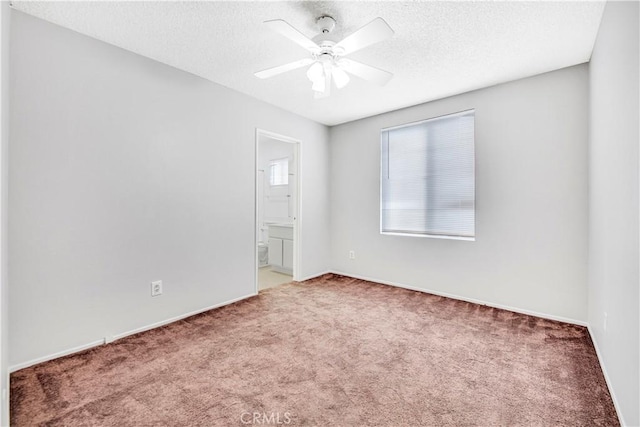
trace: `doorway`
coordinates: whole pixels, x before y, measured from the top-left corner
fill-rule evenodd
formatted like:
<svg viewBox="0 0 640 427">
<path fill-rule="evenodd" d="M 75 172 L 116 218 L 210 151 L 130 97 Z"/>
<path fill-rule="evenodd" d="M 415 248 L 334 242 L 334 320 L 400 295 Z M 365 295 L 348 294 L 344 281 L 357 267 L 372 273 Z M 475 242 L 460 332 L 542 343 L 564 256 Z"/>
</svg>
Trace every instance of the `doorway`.
<svg viewBox="0 0 640 427">
<path fill-rule="evenodd" d="M 293 281 L 297 278 L 299 243 L 299 153 L 300 141 L 291 138 L 257 128 L 256 135 L 256 287 L 256 292 Z"/>
</svg>

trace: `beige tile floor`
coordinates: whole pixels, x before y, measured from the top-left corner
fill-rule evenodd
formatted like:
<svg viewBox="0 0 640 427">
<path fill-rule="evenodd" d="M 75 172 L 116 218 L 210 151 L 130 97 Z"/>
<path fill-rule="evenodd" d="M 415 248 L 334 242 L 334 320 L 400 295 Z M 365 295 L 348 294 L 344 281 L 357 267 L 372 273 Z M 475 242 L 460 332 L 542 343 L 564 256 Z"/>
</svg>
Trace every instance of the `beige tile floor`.
<svg viewBox="0 0 640 427">
<path fill-rule="evenodd" d="M 291 282 L 293 279 L 291 275 L 289 275 L 273 271 L 268 267 L 259 268 L 258 276 L 259 290 L 262 290 L 278 286 L 282 284 Z"/>
</svg>

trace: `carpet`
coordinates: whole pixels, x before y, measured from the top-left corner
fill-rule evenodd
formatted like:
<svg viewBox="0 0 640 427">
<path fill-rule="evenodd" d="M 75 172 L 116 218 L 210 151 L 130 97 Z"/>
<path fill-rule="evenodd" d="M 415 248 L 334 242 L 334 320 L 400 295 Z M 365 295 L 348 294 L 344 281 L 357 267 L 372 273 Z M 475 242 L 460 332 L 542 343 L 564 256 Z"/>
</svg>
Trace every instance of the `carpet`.
<svg viewBox="0 0 640 427">
<path fill-rule="evenodd" d="M 507 425 L 546 426 L 619 425 L 588 331 L 583 327 L 551 321 L 484 306 L 330 274 L 305 282 L 288 284 L 261 292 L 258 296 L 79 353 L 18 371 L 11 375 L 11 422 L 13 426 L 218 426 L 267 425 L 378 426 L 484 426 Z"/>
</svg>

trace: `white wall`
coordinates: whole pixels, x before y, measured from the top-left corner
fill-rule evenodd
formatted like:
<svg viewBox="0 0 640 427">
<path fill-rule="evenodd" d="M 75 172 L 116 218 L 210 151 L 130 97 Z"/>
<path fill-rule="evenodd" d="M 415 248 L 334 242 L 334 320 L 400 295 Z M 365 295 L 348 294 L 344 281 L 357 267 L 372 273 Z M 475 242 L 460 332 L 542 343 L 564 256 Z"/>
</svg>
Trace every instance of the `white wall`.
<svg viewBox="0 0 640 427">
<path fill-rule="evenodd" d="M 640 425 L 639 402 L 640 358 L 639 345 L 639 230 L 639 115 L 639 2 L 610 2 L 606 6 L 590 64 L 590 84 L 589 221 L 590 248 L 589 259 L 589 299 L 588 318 L 593 337 L 599 351 L 602 365 L 608 377 L 611 390 L 625 424 L 632 426 Z M 607 330 L 603 313 L 607 313 Z"/>
<path fill-rule="evenodd" d="M 9 412 L 8 389 L 9 385 L 8 362 L 8 280 L 7 257 L 7 204 L 8 168 L 7 155 L 9 140 L 9 57 L 10 47 L 9 43 L 10 33 L 10 10 L 8 1 L 0 1 L 0 143 L 0 390 L 0 425 L 9 426 Z"/>
<path fill-rule="evenodd" d="M 587 201 L 587 65 L 569 68 L 365 119 L 331 128 L 332 267 L 335 271 L 421 289 L 581 322 L 586 321 Z M 407 123 L 475 107 L 476 139 L 476 242 L 384 235 L 379 235 L 380 128 Z M 348 260 L 348 250 L 355 250 L 356 260 Z"/>
<path fill-rule="evenodd" d="M 255 293 L 255 128 L 260 128 L 301 140 L 302 258 L 300 276 L 307 277 L 328 270 L 328 128 L 194 76 L 12 10 L 11 69 L 12 90 L 9 198 L 10 288 L 10 364 L 16 366 L 176 316 Z M 164 280 L 164 296 L 150 298 L 150 281 Z"/>
</svg>

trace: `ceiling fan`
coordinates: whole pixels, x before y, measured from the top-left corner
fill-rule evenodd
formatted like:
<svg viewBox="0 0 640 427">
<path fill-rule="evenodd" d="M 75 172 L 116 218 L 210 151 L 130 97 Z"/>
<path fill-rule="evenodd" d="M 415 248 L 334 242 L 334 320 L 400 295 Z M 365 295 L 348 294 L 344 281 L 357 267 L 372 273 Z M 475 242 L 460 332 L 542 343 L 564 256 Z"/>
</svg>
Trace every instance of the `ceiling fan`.
<svg viewBox="0 0 640 427">
<path fill-rule="evenodd" d="M 377 84 L 383 86 L 393 77 L 392 73 L 343 57 L 349 54 L 391 37 L 395 33 L 382 18 L 378 17 L 341 41 L 337 43 L 330 40 L 323 40 L 318 43 L 307 37 L 283 20 L 278 19 L 264 22 L 270 29 L 288 38 L 309 51 L 311 56 L 303 59 L 255 73 L 258 78 L 265 79 L 292 70 L 308 66 L 307 76 L 312 83 L 312 89 L 316 98 L 322 98 L 330 95 L 332 80 L 338 89 L 344 88 L 350 79 L 349 74 Z M 328 34 L 334 29 L 336 22 L 332 17 L 324 15 L 316 20 L 321 32 L 315 39 Z"/>
</svg>

